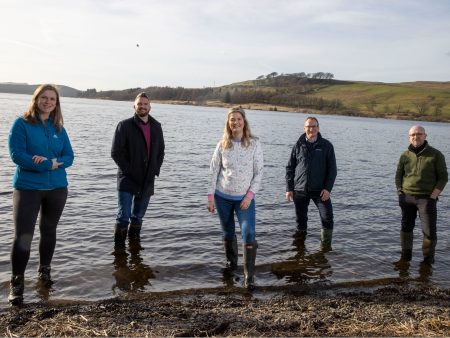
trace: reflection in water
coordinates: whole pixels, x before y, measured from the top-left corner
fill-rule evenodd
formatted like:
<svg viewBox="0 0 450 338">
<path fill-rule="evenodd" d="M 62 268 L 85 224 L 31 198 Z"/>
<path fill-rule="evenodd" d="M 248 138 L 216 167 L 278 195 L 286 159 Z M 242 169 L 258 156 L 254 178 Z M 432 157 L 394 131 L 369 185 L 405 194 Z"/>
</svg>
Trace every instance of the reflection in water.
<svg viewBox="0 0 450 338">
<path fill-rule="evenodd" d="M 309 254 L 306 248 L 304 238 L 295 238 L 292 244 L 295 248 L 291 250 L 296 254 L 285 261 L 271 264 L 271 272 L 279 279 L 286 278 L 286 282 L 294 284 L 308 284 L 312 280 L 319 281 L 324 281 L 332 275 L 331 265 L 329 263 L 326 254 L 332 250 L 330 246 L 322 248 L 320 251 Z"/>
<path fill-rule="evenodd" d="M 408 278 L 410 275 L 409 271 L 410 265 L 410 260 L 404 259 L 402 256 L 398 261 L 393 263 L 394 266 L 394 270 L 399 272 L 399 277 L 402 278 Z"/>
<path fill-rule="evenodd" d="M 224 285 L 225 286 L 230 288 L 234 287 L 235 283 L 235 272 L 236 268 L 227 268 L 222 270 L 222 281 Z"/>
<path fill-rule="evenodd" d="M 417 280 L 424 283 L 429 283 L 430 281 L 430 279 L 433 273 L 432 269 L 432 265 L 428 263 L 422 262 L 421 262 L 419 266 L 419 276 Z"/>
<path fill-rule="evenodd" d="M 143 259 L 139 253 L 144 249 L 141 245 L 140 238 L 132 239 L 134 238 L 129 238 L 129 254 L 127 251 L 125 246 L 121 246 L 115 245 L 113 254 L 114 258 L 113 264 L 115 270 L 113 274 L 116 282 L 112 288 L 114 294 L 116 288 L 126 293 L 131 292 L 144 291 L 146 286 L 152 286 L 148 279 L 152 279 L 156 278 L 151 268 L 147 265 L 143 263 Z"/>
<path fill-rule="evenodd" d="M 49 282 L 45 283 L 44 281 L 38 279 L 36 283 L 35 288 L 37 295 L 38 299 L 42 301 L 48 301 L 51 294 L 55 291 L 52 286 L 54 282 Z"/>
</svg>

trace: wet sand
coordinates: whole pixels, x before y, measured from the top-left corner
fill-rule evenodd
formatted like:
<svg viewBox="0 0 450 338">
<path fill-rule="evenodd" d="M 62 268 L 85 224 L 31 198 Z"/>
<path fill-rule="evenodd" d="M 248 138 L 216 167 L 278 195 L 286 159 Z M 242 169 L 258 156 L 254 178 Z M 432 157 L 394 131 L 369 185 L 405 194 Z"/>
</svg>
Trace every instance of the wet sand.
<svg viewBox="0 0 450 338">
<path fill-rule="evenodd" d="M 72 303 L 68 302 L 27 305 L 3 310 L 0 315 L 0 335 L 9 337 L 28 336 L 92 336 L 272 336 L 450 336 L 450 290 L 421 285 L 404 284 L 383 286 L 370 290 L 366 288 L 324 289 L 315 289 L 305 286 L 277 291 L 259 290 L 252 294 L 242 289 L 216 289 L 190 290 L 168 293 L 141 294 L 134 298 L 118 298 L 94 302 Z"/>
</svg>

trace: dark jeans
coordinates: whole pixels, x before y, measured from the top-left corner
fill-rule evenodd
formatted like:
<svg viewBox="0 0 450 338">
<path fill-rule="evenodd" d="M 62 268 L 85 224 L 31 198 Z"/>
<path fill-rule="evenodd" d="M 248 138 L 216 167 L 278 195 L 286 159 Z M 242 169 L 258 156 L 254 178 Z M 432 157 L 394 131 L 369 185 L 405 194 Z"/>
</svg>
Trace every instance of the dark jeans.
<svg viewBox="0 0 450 338">
<path fill-rule="evenodd" d="M 419 217 L 421 221 L 423 235 L 430 240 L 436 240 L 437 238 L 436 230 L 437 218 L 437 210 L 436 206 L 437 200 L 433 199 L 428 196 L 414 196 L 408 195 L 404 194 L 399 195 L 399 206 L 401 207 L 402 213 L 401 230 L 404 232 L 413 232 L 415 225 L 415 220 L 417 216 L 417 212 L 419 212 Z"/>
<path fill-rule="evenodd" d="M 327 201 L 322 201 L 320 195 L 321 191 L 316 191 L 302 192 L 294 191 L 294 202 L 296 215 L 297 229 L 300 230 L 307 230 L 308 212 L 308 207 L 311 199 L 315 204 L 319 210 L 322 226 L 323 229 L 333 229 L 334 224 L 333 217 L 333 209 L 330 197 Z"/>
<path fill-rule="evenodd" d="M 247 210 L 241 210 L 240 206 L 241 200 L 231 200 L 221 197 L 216 194 L 214 197 L 217 211 L 222 229 L 222 236 L 226 239 L 235 239 L 235 226 L 234 213 L 236 213 L 240 226 L 243 243 L 251 243 L 255 242 L 255 225 L 256 221 L 255 210 L 255 200 L 253 199 Z"/>
<path fill-rule="evenodd" d="M 56 229 L 67 199 L 68 191 L 67 187 L 49 190 L 14 190 L 13 195 L 13 218 L 15 229 L 15 236 L 12 245 L 10 257 L 12 270 L 12 275 L 24 275 L 25 269 L 29 259 L 31 244 L 33 238 L 37 217 L 39 213 L 39 227 L 40 231 L 39 250 L 39 265 L 50 265 L 53 255 L 56 243 Z"/>
<path fill-rule="evenodd" d="M 142 220 L 145 214 L 151 197 L 139 198 L 129 193 L 121 191 L 118 191 L 118 214 L 116 218 L 116 223 L 120 228 L 124 228 L 128 227 L 129 222 L 133 225 L 142 225 Z"/>
</svg>

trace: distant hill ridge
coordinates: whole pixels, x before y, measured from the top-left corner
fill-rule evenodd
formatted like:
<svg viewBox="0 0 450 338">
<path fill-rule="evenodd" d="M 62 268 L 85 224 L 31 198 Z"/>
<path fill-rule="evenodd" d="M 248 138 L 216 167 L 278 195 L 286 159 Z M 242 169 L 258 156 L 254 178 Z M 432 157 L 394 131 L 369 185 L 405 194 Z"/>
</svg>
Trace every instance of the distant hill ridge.
<svg viewBox="0 0 450 338">
<path fill-rule="evenodd" d="M 24 94 L 33 95 L 35 91 L 41 84 L 31 85 L 24 83 L 0 82 L 0 93 L 5 93 Z M 76 97 L 78 90 L 74 88 L 62 85 L 56 85 L 58 88 L 61 96 L 68 97 Z"/>
</svg>

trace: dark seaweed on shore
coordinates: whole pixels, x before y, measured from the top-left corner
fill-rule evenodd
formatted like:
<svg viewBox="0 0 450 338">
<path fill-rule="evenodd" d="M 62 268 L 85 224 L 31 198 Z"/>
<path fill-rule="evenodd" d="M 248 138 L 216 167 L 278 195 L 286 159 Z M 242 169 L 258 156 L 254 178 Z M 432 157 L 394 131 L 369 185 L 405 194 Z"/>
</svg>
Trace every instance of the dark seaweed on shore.
<svg viewBox="0 0 450 338">
<path fill-rule="evenodd" d="M 296 293 L 278 293 L 266 300 L 261 300 L 250 294 L 195 290 L 188 294 L 168 295 L 154 294 L 142 295 L 137 299 L 115 299 L 90 303 L 54 306 L 32 305 L 6 310 L 0 316 L 0 335 L 10 337 L 29 336 L 33 337 L 44 336 L 88 336 L 92 337 L 109 336 L 205 336 L 393 336 L 450 336 L 450 290 L 427 286 L 412 286 L 403 285 L 382 287 L 372 292 L 344 292 L 334 293 L 319 291 Z"/>
</svg>

